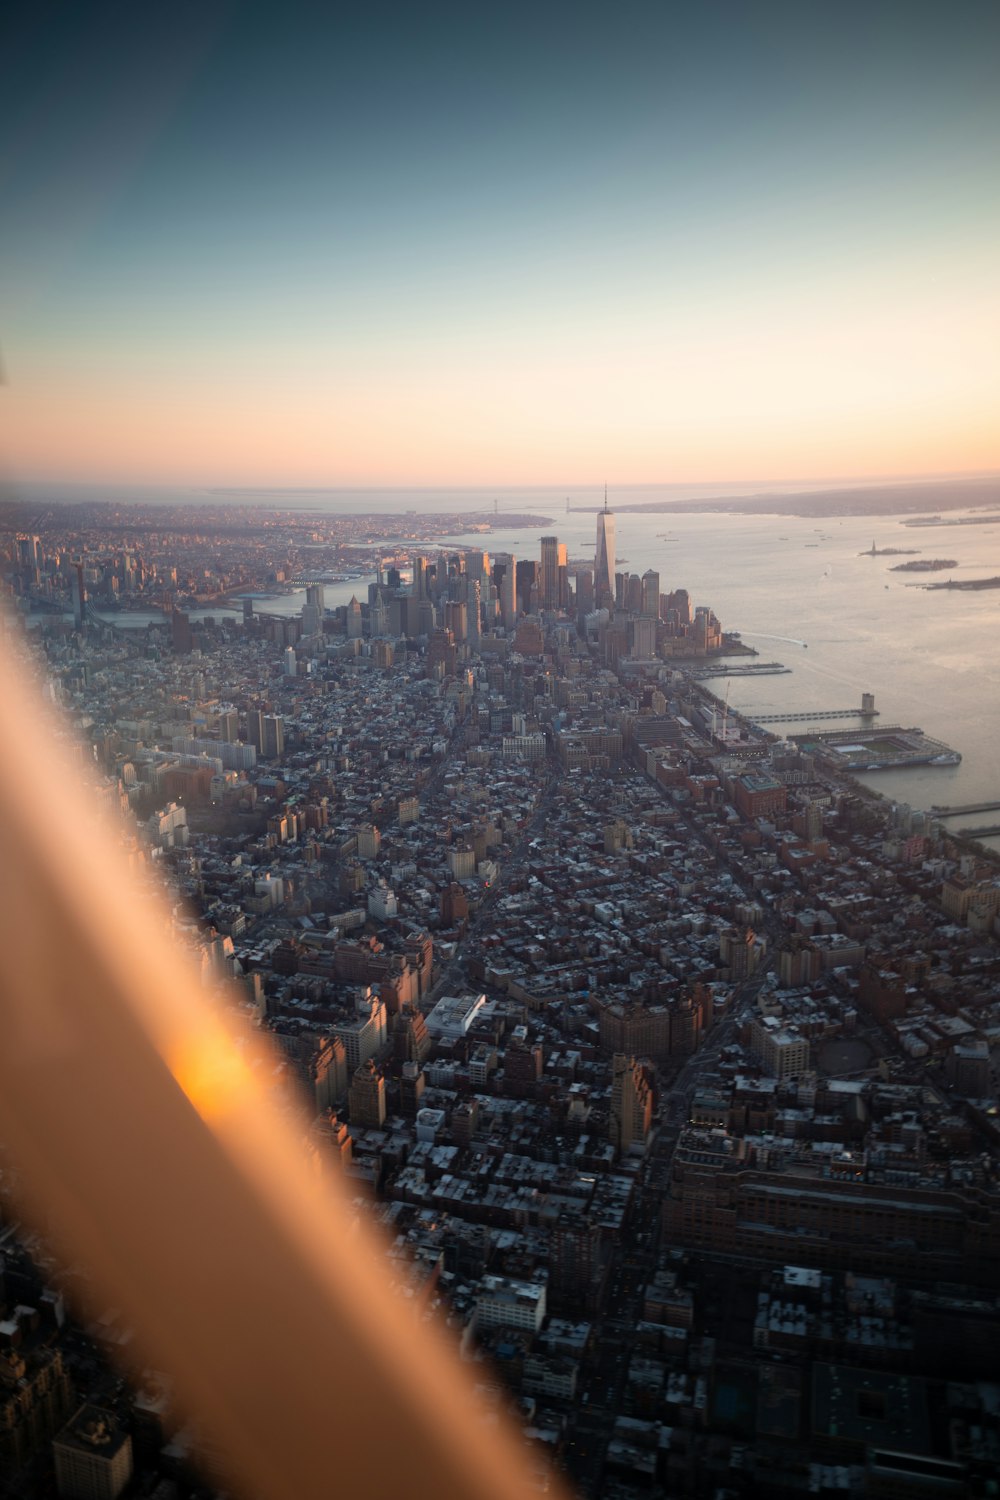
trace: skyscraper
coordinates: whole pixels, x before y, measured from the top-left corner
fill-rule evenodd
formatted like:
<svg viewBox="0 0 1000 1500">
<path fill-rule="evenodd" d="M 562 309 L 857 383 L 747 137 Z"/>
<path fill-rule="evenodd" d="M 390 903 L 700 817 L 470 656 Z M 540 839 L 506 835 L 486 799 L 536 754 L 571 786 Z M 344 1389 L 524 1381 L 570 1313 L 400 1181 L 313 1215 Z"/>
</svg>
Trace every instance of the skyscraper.
<svg viewBox="0 0 1000 1500">
<path fill-rule="evenodd" d="M 171 632 L 172 646 L 175 654 L 189 654 L 193 649 L 193 636 L 188 615 L 184 612 L 174 609 L 171 616 Z"/>
<path fill-rule="evenodd" d="M 526 614 L 533 613 L 538 609 L 539 591 L 539 565 L 531 559 L 520 559 L 515 564 L 515 595 L 518 612 Z"/>
<path fill-rule="evenodd" d="M 67 1497 L 91 1497 L 95 1500 L 115 1500 L 127 1487 L 132 1476 L 133 1463 L 131 1438 L 111 1411 L 84 1404 L 54 1441 L 52 1447 L 58 1494 Z"/>
<path fill-rule="evenodd" d="M 481 582 L 474 577 L 470 577 L 467 582 L 467 629 L 469 644 L 478 652 L 481 636 Z"/>
<path fill-rule="evenodd" d="M 591 612 L 595 606 L 593 578 L 591 570 L 587 569 L 581 569 L 575 573 L 575 582 L 576 604 L 578 614 L 583 615 Z"/>
<path fill-rule="evenodd" d="M 512 553 L 505 558 L 505 569 L 500 586 L 500 602 L 502 622 L 506 630 L 512 630 L 516 622 L 517 615 L 516 592 L 516 559 Z"/>
<path fill-rule="evenodd" d="M 386 1094 L 384 1077 L 371 1059 L 356 1068 L 349 1090 L 349 1112 L 352 1123 L 366 1128 L 379 1129 L 384 1123 L 386 1116 Z"/>
<path fill-rule="evenodd" d="M 87 594 L 84 579 L 84 570 L 82 562 L 73 563 L 71 577 L 71 589 L 74 625 L 78 631 L 83 627 Z"/>
<path fill-rule="evenodd" d="M 631 626 L 632 640 L 631 657 L 647 660 L 652 659 L 656 654 L 656 620 L 644 615 L 634 619 Z"/>
<path fill-rule="evenodd" d="M 34 586 L 38 584 L 42 557 L 40 538 L 36 535 L 18 535 L 17 540 L 17 555 L 18 569 L 24 584 Z"/>
<path fill-rule="evenodd" d="M 237 709 L 231 705 L 225 704 L 219 707 L 217 714 L 217 728 L 220 740 L 227 743 L 236 743 L 239 739 L 239 715 Z"/>
<path fill-rule="evenodd" d="M 465 555 L 465 570 L 468 577 L 476 580 L 481 584 L 481 589 L 490 576 L 490 562 L 488 553 L 479 549 L 469 550 Z"/>
<path fill-rule="evenodd" d="M 264 759 L 275 759 L 283 755 L 284 745 L 283 718 L 276 715 L 263 715 L 261 729 L 262 737 L 261 752 Z"/>
<path fill-rule="evenodd" d="M 644 1070 L 634 1057 L 615 1053 L 612 1062 L 612 1084 L 609 1126 L 609 1137 L 617 1152 L 625 1156 L 633 1146 L 644 1146 L 651 1126 L 652 1116 L 652 1095 Z"/>
<path fill-rule="evenodd" d="M 644 616 L 654 618 L 659 618 L 660 598 L 660 580 L 659 573 L 651 569 L 642 574 L 641 587 L 641 611 Z"/>
<path fill-rule="evenodd" d="M 468 639 L 468 611 L 467 604 L 463 601 L 446 601 L 444 608 L 444 622 L 445 628 L 451 630 L 455 643 L 465 643 Z"/>
<path fill-rule="evenodd" d="M 557 537 L 547 536 L 541 538 L 541 577 L 539 591 L 541 608 L 551 610 L 559 609 L 566 601 L 561 597 L 560 584 L 560 568 L 564 569 L 563 576 L 564 581 L 567 562 L 567 549 L 565 544 L 560 544 Z"/>
<path fill-rule="evenodd" d="M 608 509 L 606 493 L 604 508 L 598 515 L 594 584 L 595 601 L 598 608 L 614 609 L 615 599 L 615 517 Z"/>
<path fill-rule="evenodd" d="M 370 606 L 369 616 L 370 634 L 374 637 L 383 637 L 389 633 L 388 613 L 380 585 L 376 585 L 373 599 Z"/>
<path fill-rule="evenodd" d="M 264 742 L 264 715 L 262 711 L 257 709 L 249 709 L 247 713 L 247 741 L 256 747 L 258 751 L 262 751 Z"/>
</svg>

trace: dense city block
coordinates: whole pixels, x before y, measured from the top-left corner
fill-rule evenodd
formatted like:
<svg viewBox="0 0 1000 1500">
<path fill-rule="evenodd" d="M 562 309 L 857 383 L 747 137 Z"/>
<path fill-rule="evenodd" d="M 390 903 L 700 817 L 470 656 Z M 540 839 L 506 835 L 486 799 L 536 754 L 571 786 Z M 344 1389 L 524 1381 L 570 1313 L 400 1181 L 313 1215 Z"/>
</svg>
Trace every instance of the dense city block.
<svg viewBox="0 0 1000 1500">
<path fill-rule="evenodd" d="M 523 515 L 524 555 L 489 552 L 489 516 L 324 516 L 241 508 L 221 498 L 218 507 L 8 509 L 0 539 L 3 648 L 29 659 L 88 789 L 113 820 L 140 889 L 168 891 L 172 939 L 196 951 L 206 987 L 222 988 L 247 1031 L 268 1033 L 303 1150 L 348 1180 L 354 1213 L 377 1221 L 385 1237 L 384 1297 L 399 1299 L 399 1339 L 418 1338 L 425 1319 L 444 1318 L 485 1402 L 510 1411 L 530 1443 L 588 1496 L 989 1496 L 1000 1461 L 995 1349 L 1000 1332 L 1000 880 L 994 858 L 929 813 L 873 796 L 813 737 L 780 738 L 731 710 L 713 678 L 755 656 L 680 579 L 616 569 L 616 516 L 598 511 L 594 555 L 572 560 L 547 519 Z M 13 1168 L 0 1179 L 0 1494 L 90 1493 L 171 1496 L 218 1492 L 210 1441 L 173 1420 L 168 1376 L 135 1364 L 117 1310 L 78 1322 L 83 1268 L 57 1265 L 44 1234 L 20 1223 Z M 483 547 L 444 541 L 477 531 Z"/>
</svg>

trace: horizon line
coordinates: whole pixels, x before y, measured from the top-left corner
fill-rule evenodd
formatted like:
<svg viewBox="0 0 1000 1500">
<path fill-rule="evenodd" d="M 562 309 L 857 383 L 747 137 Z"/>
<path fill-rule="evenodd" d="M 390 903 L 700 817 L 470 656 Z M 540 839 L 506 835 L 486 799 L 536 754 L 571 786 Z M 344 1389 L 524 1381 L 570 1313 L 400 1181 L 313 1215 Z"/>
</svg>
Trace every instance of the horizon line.
<svg viewBox="0 0 1000 1500">
<path fill-rule="evenodd" d="M 223 484 L 194 480 L 6 476 L 0 482 L 8 491 L 20 485 L 34 487 L 53 485 L 81 488 L 105 487 L 182 490 L 218 496 L 285 494 L 313 495 L 358 492 L 384 494 L 404 491 L 417 494 L 454 493 L 470 490 L 510 494 L 531 490 L 557 494 L 575 490 L 603 494 L 605 481 L 493 483 L 488 481 L 396 483 L 334 482 L 308 485 L 301 484 L 234 482 Z M 885 487 L 902 484 L 928 484 L 947 481 L 962 483 L 1000 479 L 1000 467 L 983 469 L 800 476 L 789 478 L 631 480 L 608 484 L 610 489 L 627 490 L 690 487 L 763 486 L 756 494 L 769 494 L 768 486 L 821 485 L 830 489 L 867 484 Z"/>
</svg>

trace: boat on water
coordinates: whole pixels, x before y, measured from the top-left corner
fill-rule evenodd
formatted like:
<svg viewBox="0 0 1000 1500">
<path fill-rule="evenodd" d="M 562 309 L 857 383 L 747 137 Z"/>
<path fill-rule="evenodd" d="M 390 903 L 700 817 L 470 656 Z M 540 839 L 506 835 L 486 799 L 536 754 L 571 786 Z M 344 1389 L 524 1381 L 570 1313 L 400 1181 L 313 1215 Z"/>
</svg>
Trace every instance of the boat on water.
<svg viewBox="0 0 1000 1500">
<path fill-rule="evenodd" d="M 930 756 L 910 755 L 889 756 L 866 764 L 849 765 L 844 768 L 853 772 L 865 771 L 870 772 L 915 767 L 924 765 L 945 767 L 959 765 L 962 760 L 961 754 L 955 750 Z"/>
</svg>

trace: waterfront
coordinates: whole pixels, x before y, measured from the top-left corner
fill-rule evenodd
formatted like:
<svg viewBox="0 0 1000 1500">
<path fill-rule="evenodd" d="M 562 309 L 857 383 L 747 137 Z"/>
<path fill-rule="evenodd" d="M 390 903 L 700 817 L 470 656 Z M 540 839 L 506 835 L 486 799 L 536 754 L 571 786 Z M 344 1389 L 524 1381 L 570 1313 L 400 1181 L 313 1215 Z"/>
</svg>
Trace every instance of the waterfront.
<svg viewBox="0 0 1000 1500">
<path fill-rule="evenodd" d="M 892 517 L 808 518 L 679 513 L 619 516 L 618 545 L 632 571 L 659 570 L 662 590 L 687 587 L 694 604 L 711 603 L 726 629 L 738 630 L 764 661 L 779 660 L 792 672 L 760 678 L 738 675 L 718 678 L 711 686 L 735 708 L 776 714 L 860 705 L 862 692 L 873 692 L 882 723 L 918 726 L 960 752 L 964 760 L 956 767 L 919 767 L 868 774 L 859 779 L 883 795 L 919 807 L 980 801 L 1000 796 L 1000 663 L 993 640 L 1000 621 L 1000 599 L 990 591 L 929 593 L 890 574 L 892 557 L 857 556 L 863 548 L 904 545 L 915 533 Z M 1000 568 L 1000 523 L 948 529 L 949 552 L 957 558 L 956 578 Z M 594 514 L 554 515 L 552 529 L 577 553 L 592 545 Z M 538 539 L 530 533 L 497 533 L 488 542 L 490 549 L 537 553 Z M 934 546 L 925 529 L 917 537 Z"/>
<path fill-rule="evenodd" d="M 963 754 L 960 766 L 892 770 L 863 776 L 864 782 L 885 796 L 923 807 L 980 801 L 1000 796 L 1000 662 L 992 645 L 1000 602 L 993 591 L 927 591 L 892 572 L 893 555 L 871 556 L 870 549 L 902 547 L 916 539 L 934 556 L 937 528 L 906 526 L 907 517 L 805 517 L 682 512 L 641 513 L 624 511 L 618 517 L 618 551 L 629 571 L 659 570 L 662 591 L 684 586 L 695 604 L 710 603 L 727 629 L 738 630 L 764 661 L 779 661 L 791 671 L 778 675 L 717 677 L 713 689 L 737 710 L 797 713 L 860 705 L 862 692 L 874 692 L 882 723 L 918 726 Z M 593 550 L 597 491 L 572 493 L 570 512 L 554 491 L 507 491 L 501 503 L 508 509 L 542 508 L 552 519 L 544 529 L 504 528 L 502 508 L 490 533 L 464 532 L 442 542 L 537 558 L 542 532 L 558 534 L 574 556 L 587 557 Z M 948 551 L 956 558 L 955 579 L 1000 570 L 1000 524 L 948 527 Z M 371 510 L 408 509 L 430 499 L 423 491 L 351 492 L 350 500 Z M 304 589 L 254 601 L 258 613 L 296 613 L 304 601 Z M 325 598 L 331 607 L 366 595 L 366 578 L 325 585 Z M 477 492 L 436 494 L 435 506 L 472 504 Z M 116 616 L 118 623 L 146 624 L 155 614 Z M 215 608 L 193 611 L 194 618 L 233 612 Z M 348 491 L 329 506 L 344 514 Z M 622 496 L 625 502 L 638 498 L 633 489 Z M 477 493 L 486 510 L 487 491 Z"/>
</svg>

